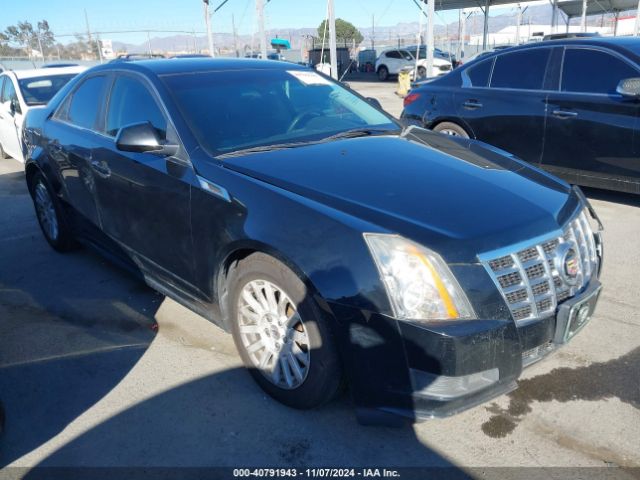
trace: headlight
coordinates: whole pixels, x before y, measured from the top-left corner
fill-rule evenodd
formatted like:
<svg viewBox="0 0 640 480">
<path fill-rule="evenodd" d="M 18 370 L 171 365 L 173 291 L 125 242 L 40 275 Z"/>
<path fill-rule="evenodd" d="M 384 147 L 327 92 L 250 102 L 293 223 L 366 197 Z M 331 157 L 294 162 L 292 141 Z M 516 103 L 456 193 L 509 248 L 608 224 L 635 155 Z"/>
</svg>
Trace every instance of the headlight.
<svg viewBox="0 0 640 480">
<path fill-rule="evenodd" d="M 395 317 L 399 319 L 434 320 L 467 319 L 474 318 L 474 312 L 465 294 L 446 264 L 438 254 L 397 235 L 364 233 L 364 237 L 372 254 L 385 286 Z"/>
</svg>

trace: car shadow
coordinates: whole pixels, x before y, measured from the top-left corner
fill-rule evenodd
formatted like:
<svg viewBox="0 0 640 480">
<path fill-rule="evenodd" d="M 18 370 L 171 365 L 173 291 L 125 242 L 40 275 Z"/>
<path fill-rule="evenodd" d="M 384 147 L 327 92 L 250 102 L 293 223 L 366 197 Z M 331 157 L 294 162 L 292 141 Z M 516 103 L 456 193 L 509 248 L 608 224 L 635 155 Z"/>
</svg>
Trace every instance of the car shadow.
<svg viewBox="0 0 640 480">
<path fill-rule="evenodd" d="M 44 240 L 38 226 L 22 172 L 0 175 L 0 399 L 4 407 L 5 424 L 0 441 L 0 466 L 5 466 L 48 441 L 113 389 L 136 364 L 156 336 L 155 313 L 163 298 L 132 277 L 98 257 L 82 250 L 64 255 L 55 253 Z"/>
</svg>

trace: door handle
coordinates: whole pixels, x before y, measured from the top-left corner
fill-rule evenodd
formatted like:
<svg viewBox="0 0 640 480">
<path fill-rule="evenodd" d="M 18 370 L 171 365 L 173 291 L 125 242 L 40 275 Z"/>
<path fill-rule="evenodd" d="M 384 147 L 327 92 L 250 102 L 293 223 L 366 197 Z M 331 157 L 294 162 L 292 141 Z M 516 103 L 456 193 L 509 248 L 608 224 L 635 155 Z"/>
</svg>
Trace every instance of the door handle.
<svg viewBox="0 0 640 480">
<path fill-rule="evenodd" d="M 477 109 L 483 107 L 483 105 L 477 101 L 475 100 L 468 100 L 463 103 L 463 106 L 468 109 Z"/>
<path fill-rule="evenodd" d="M 91 166 L 94 171 L 99 175 L 103 177 L 109 177 L 111 173 L 111 171 L 106 162 L 102 161 L 95 160 L 91 160 Z"/>
<path fill-rule="evenodd" d="M 569 118 L 577 117 L 578 113 L 577 112 L 562 110 L 555 110 L 551 113 L 555 116 L 562 119 Z"/>
</svg>

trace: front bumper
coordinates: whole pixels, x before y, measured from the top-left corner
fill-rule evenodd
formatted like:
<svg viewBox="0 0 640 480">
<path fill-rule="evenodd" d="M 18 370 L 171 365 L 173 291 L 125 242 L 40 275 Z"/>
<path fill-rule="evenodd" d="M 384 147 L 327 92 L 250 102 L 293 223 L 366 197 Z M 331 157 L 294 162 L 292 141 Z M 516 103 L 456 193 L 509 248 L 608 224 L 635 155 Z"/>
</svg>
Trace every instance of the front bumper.
<svg viewBox="0 0 640 480">
<path fill-rule="evenodd" d="M 446 417 L 485 402 L 517 388 L 516 381 L 524 368 L 539 360 L 566 343 L 567 311 L 601 288 L 595 277 L 585 291 L 560 305 L 557 315 L 539 320 L 520 327 L 510 320 L 479 320 L 446 322 L 428 325 L 396 320 L 386 316 L 336 304 L 330 306 L 338 319 L 338 328 L 342 330 L 338 335 L 343 362 L 349 378 L 352 394 L 358 412 L 387 412 L 419 421 L 430 418 Z M 597 300 L 597 292 L 591 306 L 591 314 Z M 456 386 L 444 390 L 439 385 Z"/>
</svg>

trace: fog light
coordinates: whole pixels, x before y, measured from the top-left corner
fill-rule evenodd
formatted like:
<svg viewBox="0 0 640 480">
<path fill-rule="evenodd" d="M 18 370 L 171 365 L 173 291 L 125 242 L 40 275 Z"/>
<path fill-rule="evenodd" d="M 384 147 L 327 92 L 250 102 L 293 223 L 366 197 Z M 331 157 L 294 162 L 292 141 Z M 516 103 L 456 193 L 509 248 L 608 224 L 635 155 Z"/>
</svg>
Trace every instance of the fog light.
<svg viewBox="0 0 640 480">
<path fill-rule="evenodd" d="M 447 376 L 440 376 L 413 369 L 410 370 L 414 393 L 420 396 L 442 401 L 449 400 L 468 395 L 483 389 L 495 383 L 499 380 L 499 372 L 498 368 L 492 369 L 468 375 L 455 377 Z"/>
</svg>

